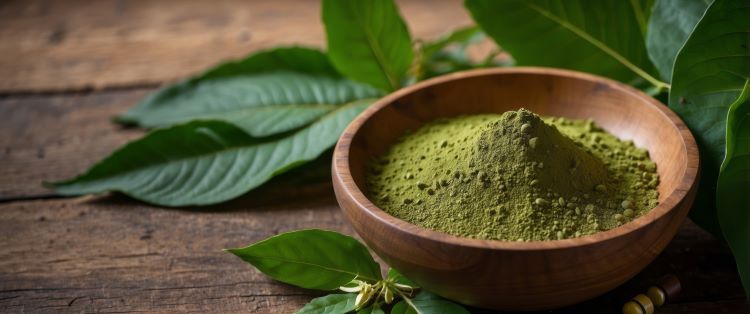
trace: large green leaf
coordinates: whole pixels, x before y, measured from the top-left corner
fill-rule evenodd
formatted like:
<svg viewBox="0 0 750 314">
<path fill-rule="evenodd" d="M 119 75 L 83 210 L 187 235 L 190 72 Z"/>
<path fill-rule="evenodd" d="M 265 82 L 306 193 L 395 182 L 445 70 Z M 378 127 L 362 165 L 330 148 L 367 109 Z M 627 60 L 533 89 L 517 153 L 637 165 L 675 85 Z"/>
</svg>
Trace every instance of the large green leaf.
<svg viewBox="0 0 750 314">
<path fill-rule="evenodd" d="M 73 179 L 47 185 L 65 195 L 76 195 L 109 191 L 118 191 L 147 202 L 168 206 L 204 205 L 221 202 L 238 196 L 265 182 L 272 177 L 299 164 L 313 159 L 334 145 L 343 130 L 354 117 L 373 100 L 361 100 L 341 107 L 323 116 L 308 126 L 296 131 L 265 138 L 254 138 L 232 124 L 218 121 L 199 121 L 154 131 L 143 138 L 128 144 L 94 166 L 85 173 Z"/>
<path fill-rule="evenodd" d="M 222 120 L 239 126 L 252 136 L 261 137 L 288 131 L 308 124 L 341 104 L 364 98 L 376 97 L 381 93 L 373 88 L 343 78 L 335 71 L 325 55 L 318 51 L 306 48 L 293 47 L 276 49 L 260 52 L 240 61 L 225 63 L 198 76 L 160 90 L 145 99 L 135 107 L 117 118 L 119 122 L 137 124 L 144 127 L 162 127 L 202 119 Z"/>
<path fill-rule="evenodd" d="M 740 97 L 730 106 L 727 117 L 726 137 L 727 141 L 725 157 L 721 167 L 717 187 L 717 212 L 723 235 L 732 249 L 746 293 L 750 298 L 750 196 L 748 192 L 750 188 L 750 79 L 746 81 Z"/>
<path fill-rule="evenodd" d="M 308 303 L 302 308 L 295 313 L 298 314 L 344 314 L 353 311 L 355 307 L 356 294 L 332 294 L 314 299 Z"/>
<path fill-rule="evenodd" d="M 411 46 L 411 38 L 407 28 L 396 7 L 393 0 L 322 0 L 322 18 L 325 25 L 328 45 L 328 53 L 332 62 L 341 73 L 352 79 L 370 84 L 383 90 L 392 91 L 399 88 L 411 64 L 413 54 Z"/>
<path fill-rule="evenodd" d="M 677 56 L 672 77 L 672 89 L 669 96 L 669 106 L 681 116 L 693 133 L 699 145 L 701 156 L 701 189 L 690 215 L 695 222 L 715 234 L 721 236 L 716 210 L 716 184 L 721 163 L 725 155 L 727 113 L 730 106 L 738 97 L 750 74 L 750 11 L 747 1 L 729 0 L 716 0 L 710 6 Z"/>
<path fill-rule="evenodd" d="M 440 297 L 427 291 L 421 291 L 410 303 L 404 300 L 394 305 L 391 311 L 391 314 L 469 314 L 470 312 L 460 305 L 447 300 Z"/>
<path fill-rule="evenodd" d="M 650 18 L 649 23 L 646 45 L 649 57 L 658 70 L 661 76 L 665 81 L 670 82 L 674 63 L 677 54 L 684 44 L 700 19 L 703 15 L 711 0 L 657 0 Z"/>
<path fill-rule="evenodd" d="M 465 4 L 475 20 L 489 36 L 493 38 L 504 50 L 510 52 L 518 65 L 544 66 L 565 68 L 588 72 L 610 77 L 625 82 L 631 82 L 639 76 L 658 86 L 665 85 L 650 74 L 655 71 L 648 58 L 645 48 L 645 26 L 650 8 L 650 1 L 643 0 L 623 1 L 577 0 L 560 1 L 545 0 L 466 0 Z"/>
<path fill-rule="evenodd" d="M 243 248 L 227 250 L 251 264 L 264 273 L 276 280 L 309 289 L 331 290 L 336 289 L 356 278 L 373 283 L 382 279 L 379 265 L 374 260 L 365 246 L 355 239 L 336 232 L 313 229 L 285 233 L 267 239 Z"/>
</svg>

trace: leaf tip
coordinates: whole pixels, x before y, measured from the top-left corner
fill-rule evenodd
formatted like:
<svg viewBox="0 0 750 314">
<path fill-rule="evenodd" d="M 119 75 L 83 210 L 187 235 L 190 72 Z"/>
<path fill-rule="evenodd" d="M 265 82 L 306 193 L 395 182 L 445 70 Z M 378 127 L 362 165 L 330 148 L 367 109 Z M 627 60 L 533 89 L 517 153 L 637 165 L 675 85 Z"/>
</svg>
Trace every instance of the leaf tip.
<svg viewBox="0 0 750 314">
<path fill-rule="evenodd" d="M 46 188 L 47 189 L 53 190 L 58 193 L 61 193 L 60 188 L 64 186 L 67 182 L 68 181 L 42 181 L 41 183 L 42 187 Z"/>
<path fill-rule="evenodd" d="M 117 115 L 111 118 L 112 122 L 124 125 L 136 125 L 138 122 L 135 118 L 131 116 L 126 113 L 122 113 L 124 114 Z"/>
<path fill-rule="evenodd" d="M 222 251 L 240 257 L 240 253 L 242 249 L 243 248 L 223 248 Z"/>
</svg>

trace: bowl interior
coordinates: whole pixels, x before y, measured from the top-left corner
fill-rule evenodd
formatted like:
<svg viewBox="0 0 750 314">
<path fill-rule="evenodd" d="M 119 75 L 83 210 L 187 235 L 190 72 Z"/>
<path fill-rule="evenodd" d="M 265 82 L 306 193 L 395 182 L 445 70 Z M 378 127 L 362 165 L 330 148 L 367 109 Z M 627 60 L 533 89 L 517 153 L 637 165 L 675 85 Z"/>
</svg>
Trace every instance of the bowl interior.
<svg viewBox="0 0 750 314">
<path fill-rule="evenodd" d="M 687 151 L 681 122 L 674 114 L 656 100 L 623 84 L 580 73 L 560 70 L 525 68 L 514 68 L 506 71 L 496 69 L 482 72 L 462 73 L 430 81 L 419 88 L 408 89 L 384 98 L 361 116 L 363 122 L 352 138 L 349 154 L 349 166 L 352 177 L 358 188 L 366 195 L 365 174 L 367 162 L 382 154 L 407 130 L 414 130 L 426 123 L 438 118 L 469 114 L 499 113 L 523 107 L 543 116 L 558 116 L 577 119 L 592 119 L 601 127 L 622 139 L 632 140 L 637 146 L 648 150 L 651 158 L 656 162 L 660 181 L 658 189 L 660 204 L 672 195 L 680 184 L 688 168 Z"/>
</svg>

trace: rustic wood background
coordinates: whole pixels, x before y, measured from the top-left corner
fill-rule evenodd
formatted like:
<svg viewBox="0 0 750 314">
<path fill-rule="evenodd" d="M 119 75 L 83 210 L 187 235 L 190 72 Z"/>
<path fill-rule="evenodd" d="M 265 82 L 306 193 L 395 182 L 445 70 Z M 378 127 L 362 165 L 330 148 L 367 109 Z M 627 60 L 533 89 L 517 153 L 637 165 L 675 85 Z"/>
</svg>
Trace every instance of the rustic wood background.
<svg viewBox="0 0 750 314">
<path fill-rule="evenodd" d="M 330 184 L 328 155 L 308 167 L 275 179 L 260 189 L 223 205 L 191 209 L 169 209 L 154 207 L 116 195 L 62 198 L 41 187 L 41 181 L 63 179 L 77 174 L 124 143 L 142 135 L 142 131 L 121 128 L 108 120 L 132 105 L 160 85 L 197 72 L 220 61 L 281 44 L 324 45 L 317 1 L 300 0 L 148 1 L 107 0 L 87 1 L 0 1 L 0 246 L 0 312 L 292 312 L 318 294 L 275 282 L 220 249 L 243 246 L 281 232 L 308 227 L 325 228 L 352 234 L 338 209 Z M 724 245 L 688 221 L 663 254 L 641 274 L 623 286 L 599 298 L 558 312 L 563 313 L 598 313 L 617 312 L 625 300 L 645 290 L 650 282 L 667 273 L 677 274 L 683 283 L 683 293 L 658 313 L 749 313 L 750 307 L 744 297 L 731 255 Z M 400 8 L 416 38 L 430 38 L 470 22 L 459 1 L 400 0 Z"/>
</svg>

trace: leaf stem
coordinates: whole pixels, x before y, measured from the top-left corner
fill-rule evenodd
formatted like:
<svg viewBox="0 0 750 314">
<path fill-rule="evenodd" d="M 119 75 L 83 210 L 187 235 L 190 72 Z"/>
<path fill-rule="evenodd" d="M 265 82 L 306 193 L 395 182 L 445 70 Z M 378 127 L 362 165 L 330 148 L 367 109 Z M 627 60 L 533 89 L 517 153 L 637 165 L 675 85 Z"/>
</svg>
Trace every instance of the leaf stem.
<svg viewBox="0 0 750 314">
<path fill-rule="evenodd" d="M 416 306 L 409 297 L 408 297 L 402 292 L 398 289 L 394 289 L 403 300 L 410 306 L 414 309 L 417 314 L 422 314 L 422 313 Z"/>
</svg>

